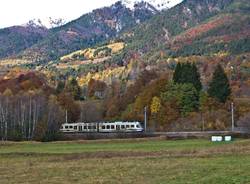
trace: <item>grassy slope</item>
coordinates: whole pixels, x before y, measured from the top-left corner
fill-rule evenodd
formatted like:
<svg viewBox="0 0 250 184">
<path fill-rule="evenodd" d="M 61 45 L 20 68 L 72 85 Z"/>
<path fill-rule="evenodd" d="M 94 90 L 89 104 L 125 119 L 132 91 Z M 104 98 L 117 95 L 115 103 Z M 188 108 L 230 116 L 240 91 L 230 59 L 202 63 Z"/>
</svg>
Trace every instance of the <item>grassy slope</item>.
<svg viewBox="0 0 250 184">
<path fill-rule="evenodd" d="M 242 140 L 227 144 L 223 143 L 215 144 L 205 140 L 166 141 L 162 140 L 152 140 L 148 141 L 109 141 L 60 143 L 15 143 L 0 145 L 0 184 L 9 183 L 141 183 L 145 184 L 150 183 L 246 183 L 250 182 L 249 170 L 250 168 L 250 140 Z M 120 153 L 116 156 L 114 153 Z M 138 153 L 132 155 L 130 153 Z M 21 152 L 26 154 L 19 154 Z"/>
<path fill-rule="evenodd" d="M 0 146 L 0 154 L 9 153 L 35 153 L 58 154 L 82 153 L 86 152 L 109 151 L 122 151 L 120 152 L 129 151 L 142 151 L 146 152 L 153 151 L 159 151 L 170 150 L 183 149 L 187 150 L 199 148 L 204 148 L 209 147 L 214 145 L 207 141 L 203 140 L 198 140 L 176 141 L 169 141 L 161 140 L 159 141 L 129 141 L 112 141 L 108 142 L 104 141 L 90 142 L 78 142 L 66 143 L 62 142 L 54 143 L 30 143 L 26 142 L 22 143 L 13 143 L 5 145 Z"/>
</svg>

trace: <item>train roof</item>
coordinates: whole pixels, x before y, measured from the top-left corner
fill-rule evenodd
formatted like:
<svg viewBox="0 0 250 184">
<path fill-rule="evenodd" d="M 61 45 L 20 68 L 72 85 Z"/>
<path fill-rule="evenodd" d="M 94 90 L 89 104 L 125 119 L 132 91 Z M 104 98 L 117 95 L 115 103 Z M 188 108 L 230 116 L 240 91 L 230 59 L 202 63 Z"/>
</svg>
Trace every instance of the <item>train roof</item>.
<svg viewBox="0 0 250 184">
<path fill-rule="evenodd" d="M 137 121 L 132 122 L 126 121 L 122 122 L 124 121 L 117 121 L 115 122 L 84 122 L 70 123 L 63 123 L 63 125 L 69 125 L 84 124 L 90 124 L 97 123 L 104 124 L 102 123 L 109 124 L 122 123 L 122 124 L 125 123 L 141 123 Z"/>
</svg>

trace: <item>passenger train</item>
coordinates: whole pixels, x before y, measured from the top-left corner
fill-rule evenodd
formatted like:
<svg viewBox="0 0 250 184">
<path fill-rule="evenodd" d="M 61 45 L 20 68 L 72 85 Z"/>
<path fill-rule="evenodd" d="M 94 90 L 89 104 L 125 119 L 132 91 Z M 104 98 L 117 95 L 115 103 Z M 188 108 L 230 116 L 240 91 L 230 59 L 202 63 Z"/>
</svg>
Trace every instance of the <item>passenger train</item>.
<svg viewBox="0 0 250 184">
<path fill-rule="evenodd" d="M 126 132 L 141 132 L 144 130 L 140 122 L 101 122 L 99 123 L 77 123 L 67 124 L 69 123 L 62 124 L 60 131 L 64 133 L 93 133 L 98 132 L 103 133 L 107 133 Z"/>
</svg>

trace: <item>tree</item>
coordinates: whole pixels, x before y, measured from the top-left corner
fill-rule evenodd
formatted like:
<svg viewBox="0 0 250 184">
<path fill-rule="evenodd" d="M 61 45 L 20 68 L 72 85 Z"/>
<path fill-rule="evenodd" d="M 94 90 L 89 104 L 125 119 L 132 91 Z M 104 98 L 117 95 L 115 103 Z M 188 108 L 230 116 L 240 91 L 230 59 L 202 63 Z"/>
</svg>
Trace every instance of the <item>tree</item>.
<svg viewBox="0 0 250 184">
<path fill-rule="evenodd" d="M 156 128 L 156 122 L 157 116 L 161 109 L 161 103 L 160 98 L 159 98 L 155 96 L 156 97 L 153 97 L 150 107 L 151 113 L 152 113 L 152 117 L 154 129 Z"/>
<path fill-rule="evenodd" d="M 192 66 L 191 75 L 192 73 L 191 77 L 192 75 L 192 83 L 197 91 L 200 92 L 202 88 L 202 85 L 200 79 L 200 75 L 196 65 L 193 63 Z"/>
<path fill-rule="evenodd" d="M 200 92 L 202 88 L 202 85 L 200 79 L 200 75 L 196 66 L 193 62 L 193 64 L 189 63 L 181 63 L 183 64 L 178 63 L 176 67 L 173 75 L 173 79 L 174 83 L 181 84 L 189 83 L 193 84 L 193 85 L 198 92 Z"/>
<path fill-rule="evenodd" d="M 220 102 L 225 103 L 229 97 L 231 93 L 231 89 L 230 86 L 229 81 L 226 74 L 225 73 L 221 65 L 219 64 L 218 64 L 213 74 L 212 80 L 209 85 L 208 93 L 210 97 L 212 97 L 216 99 Z"/>
<path fill-rule="evenodd" d="M 182 67 L 180 62 L 178 62 L 173 75 L 173 80 L 175 83 L 179 83 L 180 82 L 180 78 L 182 77 L 180 77 L 181 69 Z"/>
<path fill-rule="evenodd" d="M 70 123 L 77 122 L 80 116 L 80 107 L 78 103 L 74 101 L 73 97 L 70 95 L 66 93 L 61 93 L 57 98 L 57 100 L 59 104 L 64 110 L 64 113 L 67 109 L 68 117 L 68 122 Z"/>
<path fill-rule="evenodd" d="M 74 78 L 73 77 L 70 81 L 68 86 L 67 87 L 68 91 L 71 93 L 75 100 L 80 100 L 81 96 L 81 89 L 79 85 L 78 84 L 77 80 Z"/>
<path fill-rule="evenodd" d="M 64 90 L 65 86 L 65 82 L 63 81 L 59 81 L 56 88 L 56 93 L 59 94 Z"/>
<path fill-rule="evenodd" d="M 156 114 L 160 111 L 161 105 L 161 103 L 160 98 L 156 97 L 153 97 L 150 108 L 152 114 Z"/>
<path fill-rule="evenodd" d="M 190 112 L 192 112 L 198 109 L 199 105 L 199 95 L 197 91 L 192 84 L 177 84 L 171 83 L 167 85 L 166 90 L 166 91 L 161 94 L 161 98 L 166 102 L 170 102 L 170 103 L 174 102 L 177 104 L 177 108 L 176 110 L 180 111 L 180 113 L 184 116 L 188 114 Z"/>
</svg>

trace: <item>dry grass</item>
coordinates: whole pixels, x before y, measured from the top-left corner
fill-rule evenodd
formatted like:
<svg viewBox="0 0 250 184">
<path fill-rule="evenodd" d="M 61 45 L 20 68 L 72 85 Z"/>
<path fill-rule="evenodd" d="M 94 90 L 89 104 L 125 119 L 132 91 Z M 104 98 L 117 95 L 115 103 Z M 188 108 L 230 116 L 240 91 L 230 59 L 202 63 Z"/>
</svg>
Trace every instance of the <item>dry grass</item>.
<svg viewBox="0 0 250 184">
<path fill-rule="evenodd" d="M 73 60 L 74 62 L 73 56 L 76 55 L 84 55 L 87 60 L 96 59 L 98 59 L 94 57 L 94 52 L 98 49 L 101 49 L 105 47 L 110 48 L 112 50 L 112 54 L 115 54 L 119 52 L 124 49 L 125 45 L 125 43 L 123 42 L 115 42 L 117 43 L 113 43 L 97 48 L 97 49 L 91 48 L 86 49 L 82 50 L 79 50 L 64 56 L 59 59 L 62 61 L 71 61 Z"/>
<path fill-rule="evenodd" d="M 69 183 L 131 183 L 135 184 L 180 183 L 222 183 L 233 183 L 250 183 L 249 171 L 250 167 L 250 140 L 240 140 L 227 144 L 223 143 L 215 144 L 205 140 L 196 140 L 170 141 L 151 139 L 139 139 L 135 141 L 129 140 L 82 141 L 72 142 L 40 143 L 9 143 L 0 145 L 0 183 L 60 183 L 64 184 Z M 75 148 L 75 152 L 64 150 L 69 148 L 70 143 Z M 50 147 L 56 147 L 53 152 Z M 80 147 L 82 148 L 79 152 Z"/>
</svg>

